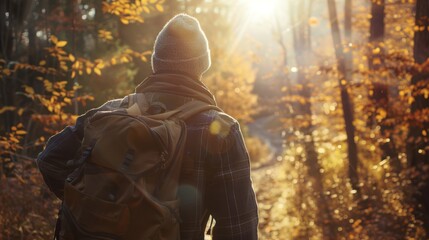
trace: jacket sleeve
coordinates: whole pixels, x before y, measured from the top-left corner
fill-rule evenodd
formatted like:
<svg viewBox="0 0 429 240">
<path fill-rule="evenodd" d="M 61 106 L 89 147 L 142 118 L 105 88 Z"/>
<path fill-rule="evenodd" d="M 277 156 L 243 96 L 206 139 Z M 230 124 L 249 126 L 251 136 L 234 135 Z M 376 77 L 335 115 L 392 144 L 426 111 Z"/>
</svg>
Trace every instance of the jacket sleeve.
<svg viewBox="0 0 429 240">
<path fill-rule="evenodd" d="M 63 199 L 63 194 L 64 182 L 67 176 L 71 173 L 72 169 L 68 169 L 66 165 L 68 160 L 70 160 L 74 158 L 80 147 L 81 143 L 81 139 L 77 133 L 77 126 L 67 126 L 64 130 L 50 138 L 46 144 L 45 148 L 38 156 L 36 162 L 45 182 L 49 188 L 58 198 Z"/>
<path fill-rule="evenodd" d="M 213 239 L 218 240 L 240 239 L 245 240 L 250 240 L 257 239 L 258 214 L 257 205 L 250 174 L 250 167 L 249 156 L 240 129 L 239 125 L 234 119 L 234 124 L 225 128 L 225 124 L 221 124 L 221 131 L 216 131 L 215 138 L 217 139 L 211 148 L 209 155 L 209 163 L 212 176 L 210 176 L 208 182 L 207 197 L 209 211 L 216 221 L 215 227 L 213 229 Z"/>
<path fill-rule="evenodd" d="M 92 109 L 77 118 L 76 124 L 73 126 L 68 126 L 57 134 L 49 138 L 43 151 L 38 156 L 36 160 L 37 165 L 43 177 L 45 182 L 49 188 L 58 198 L 63 199 L 63 194 L 64 182 L 67 177 L 74 169 L 67 167 L 67 162 L 75 158 L 79 152 L 84 134 L 84 122 L 98 111 L 103 110 L 111 110 L 120 106 L 123 101 L 122 99 L 110 101 L 98 108 Z"/>
</svg>

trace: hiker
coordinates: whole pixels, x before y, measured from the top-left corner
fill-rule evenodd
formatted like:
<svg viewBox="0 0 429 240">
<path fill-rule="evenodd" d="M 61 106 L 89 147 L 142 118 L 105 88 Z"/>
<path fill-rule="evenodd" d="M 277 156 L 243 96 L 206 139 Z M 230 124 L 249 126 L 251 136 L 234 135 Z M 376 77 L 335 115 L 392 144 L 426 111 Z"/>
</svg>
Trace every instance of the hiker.
<svg viewBox="0 0 429 240">
<path fill-rule="evenodd" d="M 151 61 L 153 74 L 142 81 L 133 94 L 120 99 L 111 100 L 100 107 L 89 111 L 78 118 L 74 126 L 69 126 L 49 139 L 44 150 L 38 156 L 37 163 L 46 183 L 52 192 L 64 202 L 56 229 L 56 239 L 203 239 L 210 214 L 216 223 L 208 229 L 214 239 L 221 240 L 236 239 L 248 240 L 257 239 L 258 214 L 256 200 L 250 176 L 249 156 L 237 121 L 216 107 L 215 99 L 203 82 L 202 76 L 209 68 L 211 64 L 208 42 L 197 19 L 185 14 L 178 14 L 165 25 L 156 38 Z M 142 211 L 138 216 L 134 210 L 142 206 L 118 204 L 118 194 L 132 198 L 141 198 L 151 191 L 156 199 L 157 191 L 141 183 L 140 179 L 131 174 L 126 176 L 118 175 L 121 170 L 99 167 L 106 161 L 116 161 L 109 158 L 117 153 L 111 149 L 100 149 L 103 143 L 96 142 L 101 138 L 114 143 L 110 148 L 126 146 L 128 140 L 108 139 L 113 137 L 115 125 L 107 127 L 102 124 L 96 125 L 102 119 L 118 119 L 118 123 L 125 120 L 137 124 L 128 114 L 138 116 L 146 122 L 148 132 L 155 132 L 162 128 L 172 136 L 179 127 L 171 127 L 173 116 L 182 117 L 186 124 L 185 130 L 186 140 L 183 144 L 178 140 L 169 148 L 177 148 L 181 154 L 180 174 L 176 184 L 166 175 L 158 176 L 158 167 L 153 175 L 157 182 L 173 182 L 171 186 L 177 186 L 177 191 L 160 187 L 169 196 L 177 194 L 179 201 L 177 212 L 169 207 L 174 217 L 170 226 L 180 225 L 180 233 L 171 233 L 170 227 L 160 228 L 149 238 L 129 232 L 142 222 L 155 222 L 154 215 Z M 134 166 L 145 169 L 144 161 L 136 163 L 133 159 L 138 151 L 156 151 L 149 148 L 153 145 L 135 143 L 136 147 L 133 151 L 127 150 L 121 166 L 129 168 L 129 172 L 135 171 Z M 159 201 L 150 196 L 145 200 L 155 206 Z M 106 185 L 115 182 L 115 191 L 107 190 Z M 105 200 L 99 201 L 94 196 L 101 196 L 106 189 Z M 148 134 L 147 137 L 157 137 L 162 138 L 161 134 Z M 105 159 L 94 159 L 105 151 Z M 96 131 L 104 128 L 108 134 Z M 134 189 L 129 193 L 124 193 L 125 189 Z M 94 134 L 99 134 L 94 140 L 90 140 Z M 174 167 L 169 166 L 169 171 L 175 172 Z M 137 142 L 147 140 L 135 138 Z M 150 181 L 151 175 L 144 177 Z M 191 108 L 199 106 L 198 111 Z M 117 213 L 118 206 L 123 208 Z M 157 156 L 144 152 L 148 156 Z M 87 204 L 87 209 L 80 206 Z M 161 153 L 161 159 L 165 160 Z"/>
</svg>

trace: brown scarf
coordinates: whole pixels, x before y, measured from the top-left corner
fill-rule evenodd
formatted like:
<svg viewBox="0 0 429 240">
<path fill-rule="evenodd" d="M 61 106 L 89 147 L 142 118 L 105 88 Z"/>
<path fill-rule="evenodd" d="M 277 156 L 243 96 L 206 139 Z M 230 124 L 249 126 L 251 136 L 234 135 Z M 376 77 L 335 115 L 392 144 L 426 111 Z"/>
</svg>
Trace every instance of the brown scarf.
<svg viewBox="0 0 429 240">
<path fill-rule="evenodd" d="M 148 77 L 139 84 L 136 88 L 135 93 L 142 93 L 155 92 L 173 94 L 180 95 L 193 98 L 213 105 L 217 105 L 215 99 L 213 95 L 205 85 L 200 81 L 194 80 L 187 76 L 181 74 L 171 73 L 158 73 Z"/>
</svg>

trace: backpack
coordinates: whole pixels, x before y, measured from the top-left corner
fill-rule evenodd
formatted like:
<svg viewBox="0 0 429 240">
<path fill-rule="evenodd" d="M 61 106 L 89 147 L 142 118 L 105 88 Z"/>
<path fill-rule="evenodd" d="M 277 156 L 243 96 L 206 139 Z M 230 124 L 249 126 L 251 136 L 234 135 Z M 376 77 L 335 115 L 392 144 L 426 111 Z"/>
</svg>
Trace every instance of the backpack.
<svg viewBox="0 0 429 240">
<path fill-rule="evenodd" d="M 84 136 L 80 157 L 67 163 L 70 167 L 75 166 L 80 166 L 66 179 L 60 225 L 59 239 L 78 239 L 129 240 L 148 239 L 171 240 L 180 239 L 180 230 L 179 203 L 176 195 L 178 187 L 184 148 L 186 140 L 186 125 L 184 121 L 195 114 L 212 109 L 222 111 L 217 107 L 197 100 L 191 101 L 171 111 L 153 115 L 147 114 L 145 108 L 140 103 L 145 100 L 143 94 L 134 94 L 129 96 L 128 108 L 109 111 L 100 111 L 90 118 L 85 125 Z"/>
</svg>

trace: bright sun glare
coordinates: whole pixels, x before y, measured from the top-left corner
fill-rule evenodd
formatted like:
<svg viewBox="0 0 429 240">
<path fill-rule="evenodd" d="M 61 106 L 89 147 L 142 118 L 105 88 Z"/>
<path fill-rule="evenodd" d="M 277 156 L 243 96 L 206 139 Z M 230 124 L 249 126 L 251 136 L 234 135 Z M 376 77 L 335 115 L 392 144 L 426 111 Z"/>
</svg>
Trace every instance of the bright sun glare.
<svg viewBox="0 0 429 240">
<path fill-rule="evenodd" d="M 246 0 L 245 2 L 247 6 L 248 12 L 248 13 L 251 17 L 258 18 L 263 18 L 267 17 L 274 16 L 276 8 L 277 2 L 279 0 L 264 0 L 266 1 L 258 0 Z"/>
</svg>

